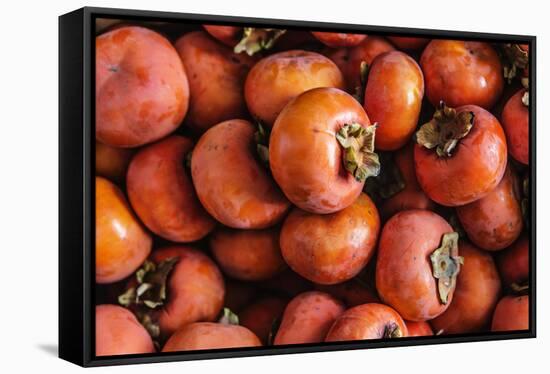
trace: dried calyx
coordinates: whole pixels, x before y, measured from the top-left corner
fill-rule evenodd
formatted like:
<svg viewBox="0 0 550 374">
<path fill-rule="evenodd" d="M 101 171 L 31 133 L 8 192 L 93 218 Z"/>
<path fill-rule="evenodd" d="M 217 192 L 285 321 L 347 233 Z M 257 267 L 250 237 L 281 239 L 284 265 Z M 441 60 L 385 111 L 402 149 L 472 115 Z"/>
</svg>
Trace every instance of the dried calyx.
<svg viewBox="0 0 550 374">
<path fill-rule="evenodd" d="M 221 317 L 219 318 L 218 323 L 224 324 L 227 325 L 239 325 L 239 317 L 227 307 L 224 307 L 222 313 Z"/>
<path fill-rule="evenodd" d="M 259 158 L 262 163 L 269 169 L 269 139 L 270 133 L 268 129 L 259 121 L 257 123 L 257 130 L 254 135 L 254 139 L 256 146 L 256 151 Z"/>
<path fill-rule="evenodd" d="M 418 144 L 428 149 L 436 148 L 436 152 L 439 157 L 451 157 L 453 151 L 461 139 L 467 136 L 473 126 L 474 120 L 474 112 L 464 111 L 459 113 L 453 108 L 446 106 L 444 102 L 440 102 L 439 107 L 434 114 L 433 119 L 421 126 L 416 133 L 416 140 Z"/>
<path fill-rule="evenodd" d="M 352 174 L 357 181 L 364 182 L 367 178 L 378 175 L 380 171 L 380 164 L 378 155 L 374 152 L 376 124 L 364 127 L 357 123 L 345 124 L 336 134 L 336 138 L 340 144 L 344 148 L 343 155 L 343 161 L 345 169 Z"/>
<path fill-rule="evenodd" d="M 369 67 L 366 61 L 361 61 L 360 66 L 360 85 L 355 87 L 355 92 L 353 96 L 357 99 L 356 100 L 362 104 L 363 104 L 364 100 L 364 96 L 366 87 L 369 68 Z"/>
<path fill-rule="evenodd" d="M 460 267 L 464 261 L 463 257 L 458 255 L 458 243 L 459 235 L 455 232 L 443 234 L 441 246 L 435 250 L 430 256 L 434 278 L 437 279 L 437 285 L 440 302 L 443 304 L 447 304 L 449 300 L 449 295 L 454 289 L 456 285 L 456 280 L 457 276 L 460 271 Z"/>
<path fill-rule="evenodd" d="M 392 322 L 390 323 L 389 323 L 384 327 L 383 338 L 387 339 L 404 337 L 403 336 L 403 332 L 399 327 L 397 323 L 393 322 Z"/>
<path fill-rule="evenodd" d="M 503 47 L 503 71 L 504 77 L 510 84 L 517 75 L 519 70 L 521 71 L 527 67 L 529 59 L 529 54 L 518 44 L 505 44 Z"/>
<path fill-rule="evenodd" d="M 379 154 L 380 172 L 376 177 L 369 178 L 364 185 L 363 191 L 376 201 L 381 201 L 385 199 L 388 199 L 405 189 L 406 185 L 401 172 L 395 162 L 394 162 L 392 154 L 388 152 L 382 152 Z"/>
<path fill-rule="evenodd" d="M 512 283 L 510 286 L 512 292 L 517 296 L 525 295 L 529 293 L 529 283 L 527 282 L 523 282 L 525 283 Z"/>
<path fill-rule="evenodd" d="M 287 30 L 268 28 L 257 28 L 245 27 L 243 30 L 243 36 L 239 43 L 234 48 L 234 52 L 237 53 L 246 52 L 250 56 L 262 50 L 267 50 L 272 48 L 278 38 L 284 34 Z"/>
</svg>

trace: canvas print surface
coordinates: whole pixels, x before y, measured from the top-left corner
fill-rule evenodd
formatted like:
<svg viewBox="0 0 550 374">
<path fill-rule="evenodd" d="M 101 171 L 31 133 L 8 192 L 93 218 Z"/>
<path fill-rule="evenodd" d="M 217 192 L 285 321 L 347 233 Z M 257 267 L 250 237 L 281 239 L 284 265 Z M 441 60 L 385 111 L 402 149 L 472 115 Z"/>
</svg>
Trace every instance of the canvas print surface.
<svg viewBox="0 0 550 374">
<path fill-rule="evenodd" d="M 97 357 L 222 349 L 314 345 L 419 337 L 474 336 L 529 329 L 530 228 L 529 195 L 529 45 L 503 42 L 418 37 L 382 34 L 359 34 L 207 23 L 99 18 L 94 20 L 95 154 L 95 223 L 94 350 Z"/>
</svg>

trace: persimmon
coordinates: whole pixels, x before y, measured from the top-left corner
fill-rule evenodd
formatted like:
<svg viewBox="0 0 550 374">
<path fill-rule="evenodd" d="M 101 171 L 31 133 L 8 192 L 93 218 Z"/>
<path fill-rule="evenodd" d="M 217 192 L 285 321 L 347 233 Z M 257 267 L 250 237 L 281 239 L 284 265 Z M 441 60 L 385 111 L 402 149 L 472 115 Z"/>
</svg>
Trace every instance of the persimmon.
<svg viewBox="0 0 550 374">
<path fill-rule="evenodd" d="M 95 177 L 96 208 L 96 223 L 95 227 L 96 243 L 95 253 L 96 273 L 95 279 L 97 283 L 112 283 L 123 279 L 130 275 L 140 266 L 150 253 L 152 246 L 152 241 L 151 237 L 134 215 L 122 191 L 113 183 L 102 177 Z"/>
<path fill-rule="evenodd" d="M 484 249 L 493 251 L 503 249 L 509 246 L 518 238 L 522 231 L 523 227 L 522 211 L 519 197 L 519 183 L 515 174 L 509 167 L 500 182 L 495 188 L 482 198 L 466 205 L 460 206 L 456 208 L 456 212 L 463 228 L 471 241 L 478 246 Z"/>
<path fill-rule="evenodd" d="M 328 58 L 318 53 L 299 50 L 290 50 L 271 55 L 259 61 L 250 71 L 246 79 L 244 90 L 246 102 L 250 113 L 268 127 L 272 126 L 281 111 L 287 103 L 300 94 L 310 89 L 320 87 L 329 87 L 344 88 L 343 77 L 337 66 Z"/>
<path fill-rule="evenodd" d="M 498 120 L 490 113 L 479 106 L 467 105 L 454 109 L 442 104 L 435 113 L 431 121 L 423 125 L 416 134 L 417 143 L 414 152 L 417 180 L 429 198 L 442 205 L 449 206 L 459 206 L 473 202 L 485 196 L 498 185 L 505 171 L 507 163 L 507 147 L 504 132 Z"/>
<path fill-rule="evenodd" d="M 325 292 L 344 302 L 346 306 L 351 307 L 363 304 L 380 302 L 375 290 L 365 284 L 356 277 L 348 281 L 339 284 L 327 285 L 315 284 L 315 289 L 322 292 Z"/>
<path fill-rule="evenodd" d="M 502 114 L 502 124 L 507 138 L 510 155 L 516 160 L 522 164 L 529 165 L 529 98 L 528 93 L 525 89 L 521 89 L 510 98 L 505 105 Z"/>
<path fill-rule="evenodd" d="M 529 247 L 529 238 L 525 235 L 523 235 L 508 248 L 499 253 L 497 259 L 498 268 L 504 285 L 508 287 L 519 286 L 523 286 L 529 279 L 529 268 L 530 264 Z"/>
<path fill-rule="evenodd" d="M 388 39 L 398 48 L 402 50 L 411 50 L 415 51 L 422 50 L 431 40 L 427 38 L 415 37 L 402 37 L 388 36 Z"/>
<path fill-rule="evenodd" d="M 456 284 L 456 277 L 459 272 L 462 260 L 458 254 L 458 235 L 444 219 L 435 213 L 424 210 L 406 210 L 398 213 L 388 220 L 384 226 L 380 237 L 376 267 L 376 287 L 383 302 L 395 308 L 404 319 L 414 321 L 424 321 L 432 319 L 443 313 L 451 304 Z"/>
<path fill-rule="evenodd" d="M 95 142 L 95 174 L 101 176 L 118 183 L 122 182 L 125 180 L 127 168 L 134 153 L 133 149 L 114 147 L 110 146 L 97 141 Z"/>
<path fill-rule="evenodd" d="M 203 25 L 204 29 L 213 37 L 229 47 L 234 47 L 239 41 L 242 35 L 243 28 L 238 26 L 209 25 Z"/>
<path fill-rule="evenodd" d="M 157 235 L 174 242 L 190 242 L 198 240 L 206 236 L 214 227 L 216 223 L 203 208 L 198 199 L 192 183 L 190 173 L 185 167 L 186 158 L 193 148 L 193 143 L 190 139 L 179 136 L 172 136 L 159 142 L 147 146 L 138 152 L 132 160 L 127 173 L 127 188 L 129 200 L 136 213 L 147 227 Z"/>
<path fill-rule="evenodd" d="M 248 229 L 258 229 L 270 227 L 281 221 L 289 208 L 290 204 L 261 163 L 256 151 L 254 136 L 256 130 L 250 122 L 243 120 L 230 120 L 218 124 L 207 131 L 199 140 L 192 153 L 191 166 L 192 177 L 199 199 L 207 211 L 217 220 L 225 225 L 233 228 Z"/>
<path fill-rule="evenodd" d="M 491 45 L 483 42 L 451 40 L 436 40 L 431 41 L 424 49 L 420 61 L 425 80 L 427 97 L 434 106 L 438 105 L 440 101 L 444 101 L 448 106 L 455 107 L 465 105 L 476 105 L 488 110 L 496 103 L 503 90 L 504 82 L 502 74 L 503 69 L 498 55 Z"/>
<path fill-rule="evenodd" d="M 493 331 L 508 331 L 529 330 L 529 297 L 527 294 L 522 296 L 505 296 L 499 301 L 494 312 L 491 329 Z"/>
<path fill-rule="evenodd" d="M 272 228 L 261 230 L 237 230 L 224 228 L 220 228 L 213 233 L 209 238 L 209 242 L 212 253 L 214 257 L 224 273 L 234 278 L 247 281 L 256 281 L 268 279 L 276 275 L 285 269 L 286 265 L 281 255 L 281 250 L 279 244 L 279 238 L 280 228 Z"/>
<path fill-rule="evenodd" d="M 433 331 L 429 323 L 424 321 L 417 322 L 411 321 L 405 321 L 406 326 L 408 331 L 408 335 L 406 336 L 413 337 L 430 336 L 434 335 Z"/>
<path fill-rule="evenodd" d="M 175 45 L 189 78 L 189 86 L 192 94 L 190 98 L 189 110 L 184 123 L 199 135 L 217 123 L 227 120 L 246 117 L 246 105 L 244 100 L 243 85 L 247 74 L 255 60 L 244 54 L 236 54 L 228 47 L 215 41 L 204 32 L 197 31 L 186 34 L 177 40 Z"/>
<path fill-rule="evenodd" d="M 136 147 L 159 139 L 176 130 L 186 115 L 189 101 L 189 87 L 186 73 L 176 51 L 169 41 L 159 34 L 143 27 L 130 26 L 117 28 L 96 37 L 95 53 L 96 57 L 96 75 L 95 79 L 96 91 L 96 139 L 105 144 L 120 147 Z"/>
<path fill-rule="evenodd" d="M 344 306 L 340 301 L 325 293 L 316 291 L 310 291 L 299 295 L 292 299 L 285 308 L 280 325 L 275 337 L 273 344 L 278 345 L 291 344 L 318 343 L 323 341 L 328 331 L 334 322 L 345 310 Z"/>
<path fill-rule="evenodd" d="M 371 121 L 377 123 L 376 140 L 376 149 L 383 150 L 396 150 L 405 145 L 411 138 L 416 128 L 420 112 L 424 90 L 423 74 L 418 65 L 411 57 L 401 51 L 390 51 L 377 56 L 369 68 L 364 98 L 364 107 Z"/>
<path fill-rule="evenodd" d="M 366 178 L 379 173 L 378 157 L 374 151 L 374 139 L 375 127 L 370 125 L 369 118 L 359 103 L 350 95 L 341 90 L 333 88 L 317 88 L 305 92 L 294 99 L 286 106 L 278 117 L 271 132 L 269 148 L 269 161 L 273 177 L 291 202 L 307 212 L 324 214 L 337 212 L 352 204 L 361 192 Z"/>
<path fill-rule="evenodd" d="M 263 344 L 268 344 L 273 327 L 281 316 L 282 315 L 287 304 L 287 299 L 275 296 L 266 296 L 249 305 L 239 313 L 239 318 L 240 324 L 253 332 L 259 337 Z"/>
<path fill-rule="evenodd" d="M 358 274 L 368 262 L 374 253 L 380 227 L 380 221 L 376 207 L 367 194 L 361 194 L 353 204 L 338 212 L 324 215 L 312 214 L 297 208 L 293 209 L 285 220 L 281 231 L 280 240 L 282 256 L 292 269 L 307 279 L 320 284 L 334 284 L 343 282 L 352 278 Z"/>
<path fill-rule="evenodd" d="M 138 321 L 131 311 L 120 306 L 115 305 L 103 304 L 95 307 L 95 356 L 106 356 L 126 354 L 133 354 L 154 353 L 155 350 L 152 339 L 148 332 Z"/>
<path fill-rule="evenodd" d="M 489 326 L 495 307 L 499 299 L 501 290 L 501 283 L 495 262 L 490 254 L 475 247 L 467 242 L 460 242 L 460 253 L 465 261 L 458 275 L 456 287 L 451 305 L 443 314 L 430 321 L 434 330 L 441 334 L 456 334 L 478 332 L 482 331 Z"/>
<path fill-rule="evenodd" d="M 329 47 L 335 48 L 342 47 L 352 47 L 357 45 L 367 38 L 367 35 L 361 34 L 342 33 L 332 32 L 312 32 L 313 35 L 321 42 Z"/>
<path fill-rule="evenodd" d="M 370 303 L 357 306 L 347 310 L 339 316 L 330 329 L 325 340 L 327 342 L 346 341 L 376 339 L 385 339 L 398 338 L 408 336 L 407 328 L 404 321 L 397 311 L 388 306 L 376 303 Z"/>
</svg>

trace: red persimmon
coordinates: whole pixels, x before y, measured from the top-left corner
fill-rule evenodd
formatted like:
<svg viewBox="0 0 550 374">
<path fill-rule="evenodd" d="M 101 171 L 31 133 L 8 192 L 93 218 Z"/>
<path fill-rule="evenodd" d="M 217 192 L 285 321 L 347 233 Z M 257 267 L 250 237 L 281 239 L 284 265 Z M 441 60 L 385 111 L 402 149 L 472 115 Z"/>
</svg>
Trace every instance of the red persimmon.
<svg viewBox="0 0 550 374">
<path fill-rule="evenodd" d="M 103 143 L 96 141 L 95 146 L 95 171 L 96 175 L 102 176 L 108 179 L 119 183 L 125 180 L 127 168 L 134 153 L 133 150 L 125 148 L 112 147 Z"/>
<path fill-rule="evenodd" d="M 406 326 L 408 331 L 408 335 L 407 336 L 411 337 L 430 336 L 434 335 L 431 327 L 429 323 L 424 321 L 417 322 L 411 321 L 405 321 Z"/>
<path fill-rule="evenodd" d="M 441 334 L 455 334 L 479 332 L 489 326 L 495 307 L 499 299 L 501 288 L 501 283 L 497 269 L 493 259 L 490 254 L 479 249 L 466 242 L 460 242 L 460 254 L 465 259 L 457 279 L 457 283 L 452 302 L 448 309 L 430 322 L 434 330 Z"/>
<path fill-rule="evenodd" d="M 429 198 L 442 205 L 449 206 L 458 206 L 468 204 L 485 196 L 497 186 L 505 172 L 507 161 L 507 148 L 504 132 L 497 119 L 490 113 L 479 106 L 468 105 L 453 109 L 442 105 L 436 112 L 433 119 L 422 127 L 416 134 L 417 141 L 414 152 L 417 180 Z"/>
<path fill-rule="evenodd" d="M 272 332 L 273 327 L 276 323 L 277 319 L 281 317 L 287 304 L 287 300 L 283 298 L 274 296 L 267 296 L 269 297 L 264 297 L 249 305 L 239 313 L 239 320 L 241 325 L 249 329 L 257 335 L 264 344 L 268 344 L 268 341 Z"/>
<path fill-rule="evenodd" d="M 450 225 L 442 218 L 431 211 L 419 210 L 401 211 L 388 220 L 382 230 L 379 244 L 376 268 L 376 287 L 381 298 L 384 302 L 396 309 L 405 319 L 413 321 L 424 321 L 432 319 L 444 312 L 451 303 L 455 289 L 457 275 L 460 270 L 461 259 L 458 255 L 458 234 L 454 233 Z"/>
<path fill-rule="evenodd" d="M 313 35 L 320 41 L 329 47 L 335 48 L 342 47 L 352 47 L 357 45 L 367 38 L 367 35 L 361 34 L 338 33 L 332 32 L 312 32 Z"/>
<path fill-rule="evenodd" d="M 351 95 L 334 88 L 316 88 L 308 91 L 298 96 L 287 105 L 275 121 L 270 138 L 269 155 L 270 166 L 274 178 L 290 201 L 305 211 L 323 214 L 336 212 L 349 206 L 359 195 L 368 176 L 377 174 L 379 168 L 378 157 L 374 152 L 374 127 L 370 126 L 370 121 L 363 108 Z"/>
<path fill-rule="evenodd" d="M 325 341 L 329 342 L 374 339 L 383 339 L 396 338 L 408 336 L 407 328 L 404 321 L 397 311 L 386 305 L 374 303 L 370 303 L 357 306 L 347 310 L 335 321 L 327 335 Z"/>
<path fill-rule="evenodd" d="M 489 109 L 495 104 L 502 92 L 504 84 L 502 65 L 497 53 L 490 44 L 481 42 L 450 40 L 432 40 L 423 51 L 420 61 L 426 84 L 426 94 L 431 103 L 436 107 L 441 100 L 451 107 L 466 105 L 475 105 Z"/>
<path fill-rule="evenodd" d="M 323 215 L 314 214 L 295 208 L 285 220 L 281 231 L 280 242 L 282 254 L 288 265 L 295 271 L 307 279 L 319 284 L 334 284 L 343 282 L 352 278 L 358 274 L 368 262 L 374 253 L 380 227 L 380 221 L 376 207 L 367 194 L 361 194 L 354 203 L 339 212 Z"/>
<path fill-rule="evenodd" d="M 491 330 L 494 331 L 506 331 L 529 330 L 529 296 L 525 295 L 523 296 L 504 296 L 499 302 L 494 312 Z"/>
<path fill-rule="evenodd" d="M 251 70 L 246 79 L 244 89 L 246 102 L 251 114 L 267 126 L 271 127 L 279 114 L 286 104 L 301 93 L 313 88 L 322 87 L 329 87 L 344 88 L 343 77 L 337 66 L 328 58 L 318 53 L 299 50 L 291 50 L 271 55 L 259 61 Z"/>
<path fill-rule="evenodd" d="M 174 131 L 180 124 L 187 112 L 189 99 L 189 87 L 186 73 L 176 51 L 169 41 L 159 34 L 144 27 L 121 27 L 96 37 L 96 139 L 108 145 L 122 147 L 136 147 L 159 139 Z"/>
<path fill-rule="evenodd" d="M 427 38 L 413 37 L 393 37 L 389 36 L 388 39 L 398 48 L 402 50 L 412 50 L 416 51 L 421 50 L 431 41 Z"/>
<path fill-rule="evenodd" d="M 212 216 L 225 225 L 233 228 L 250 229 L 266 228 L 274 225 L 282 219 L 289 208 L 290 204 L 259 160 L 257 156 L 254 141 L 255 128 L 250 122 L 243 120 L 231 120 L 220 123 L 208 130 L 199 140 L 192 153 L 191 170 L 194 185 L 201 203 Z"/>
<path fill-rule="evenodd" d="M 525 89 L 521 89 L 510 98 L 505 105 L 502 114 L 502 124 L 508 140 L 508 148 L 511 155 L 514 159 L 526 165 L 529 165 L 529 111 L 528 94 Z"/>
<path fill-rule="evenodd" d="M 518 286 L 523 285 L 529 279 L 529 240 L 527 236 L 522 236 L 508 248 L 499 253 L 497 260 L 498 268 L 503 282 L 505 286 L 510 287 L 514 284 Z"/>
<path fill-rule="evenodd" d="M 523 223 L 522 212 L 519 197 L 519 186 L 517 178 L 513 171 L 508 167 L 505 173 L 499 184 L 495 188 L 482 198 L 466 205 L 457 207 L 456 212 L 463 228 L 471 241 L 480 247 L 487 250 L 500 250 L 506 248 L 518 238 L 523 228 Z"/>
<path fill-rule="evenodd" d="M 209 25 L 203 25 L 204 28 L 210 35 L 229 47 L 234 47 L 239 41 L 242 36 L 243 27 L 233 26 Z"/>
<path fill-rule="evenodd" d="M 142 221 L 151 231 L 164 238 L 174 242 L 190 242 L 198 240 L 207 235 L 215 227 L 215 222 L 207 213 L 201 205 L 196 195 L 191 179 L 190 174 L 185 165 L 186 157 L 193 147 L 192 141 L 184 137 L 178 136 L 172 136 L 161 141 L 143 148 L 133 159 L 129 167 L 127 177 L 127 186 L 128 196 L 133 208 Z"/>
</svg>

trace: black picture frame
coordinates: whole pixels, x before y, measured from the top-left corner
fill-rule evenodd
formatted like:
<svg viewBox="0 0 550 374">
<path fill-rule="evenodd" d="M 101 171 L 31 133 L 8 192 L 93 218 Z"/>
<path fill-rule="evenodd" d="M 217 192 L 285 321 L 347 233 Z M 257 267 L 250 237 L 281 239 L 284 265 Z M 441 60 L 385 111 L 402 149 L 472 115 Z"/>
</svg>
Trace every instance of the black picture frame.
<svg viewBox="0 0 550 374">
<path fill-rule="evenodd" d="M 450 343 L 529 338 L 536 338 L 536 124 L 536 36 L 515 35 L 348 24 L 324 23 L 309 21 L 284 20 L 136 10 L 85 7 L 59 17 L 59 357 L 82 366 L 97 366 L 282 354 Z M 437 38 L 524 43 L 529 45 L 530 57 L 529 73 L 530 77 L 530 191 L 530 329 L 525 331 L 409 338 L 336 343 L 310 344 L 287 346 L 211 350 L 175 353 L 163 353 L 101 357 L 94 357 L 94 304 L 95 264 L 93 255 L 95 243 L 94 188 L 94 111 L 95 91 L 94 22 L 96 18 L 220 24 L 228 25 L 281 26 L 288 29 L 352 32 L 383 35 L 392 34 Z"/>
</svg>

